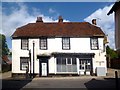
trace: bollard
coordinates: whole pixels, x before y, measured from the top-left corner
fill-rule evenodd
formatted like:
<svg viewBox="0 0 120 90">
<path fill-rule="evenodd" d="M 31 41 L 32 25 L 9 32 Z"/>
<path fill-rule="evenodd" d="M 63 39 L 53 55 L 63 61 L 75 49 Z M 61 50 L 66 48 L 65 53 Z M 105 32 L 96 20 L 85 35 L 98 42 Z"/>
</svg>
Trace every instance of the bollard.
<svg viewBox="0 0 120 90">
<path fill-rule="evenodd" d="M 116 84 L 115 82 L 116 86 L 116 90 L 119 90 L 119 85 L 118 78 L 118 74 L 116 70 L 115 73 L 115 80 Z"/>
</svg>

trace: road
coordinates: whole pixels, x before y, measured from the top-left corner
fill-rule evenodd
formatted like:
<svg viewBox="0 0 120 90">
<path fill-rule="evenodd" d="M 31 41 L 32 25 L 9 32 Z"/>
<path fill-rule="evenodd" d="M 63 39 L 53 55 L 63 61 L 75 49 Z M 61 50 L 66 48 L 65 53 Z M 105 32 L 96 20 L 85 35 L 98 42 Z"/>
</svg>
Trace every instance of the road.
<svg viewBox="0 0 120 90">
<path fill-rule="evenodd" d="M 89 76 L 83 76 L 79 77 L 71 77 L 55 78 L 34 78 L 31 83 L 29 83 L 25 86 L 22 88 L 115 88 L 115 84 L 114 79 L 104 79 L 100 77 L 98 78 L 99 77 Z"/>
<path fill-rule="evenodd" d="M 9 71 L 6 75 L 4 72 L 4 75 L 2 79 L 2 90 L 5 90 L 12 89 L 18 90 L 29 89 L 27 88 L 32 89 L 43 89 L 48 88 L 49 90 L 49 88 L 53 89 L 54 88 L 58 89 L 62 88 L 62 90 L 66 88 L 67 88 L 71 89 L 70 88 L 74 90 L 76 88 L 82 89 L 84 88 L 86 90 L 94 90 L 96 87 L 96 90 L 99 88 L 101 90 L 105 90 L 109 89 L 107 90 L 113 89 L 111 90 L 116 90 L 115 87 L 116 87 L 114 74 L 113 70 L 109 70 L 111 71 L 110 72 L 112 71 L 112 73 L 111 73 L 105 77 L 89 76 L 75 76 L 71 77 L 73 76 L 63 77 L 36 77 L 32 79 L 27 79 L 27 80 L 24 78 L 19 78 L 21 79 L 16 78 L 14 79 L 7 76 L 10 76 L 10 72 Z M 119 79 L 119 85 L 120 83 L 120 77 Z M 120 89 L 120 84 L 119 87 Z"/>
</svg>

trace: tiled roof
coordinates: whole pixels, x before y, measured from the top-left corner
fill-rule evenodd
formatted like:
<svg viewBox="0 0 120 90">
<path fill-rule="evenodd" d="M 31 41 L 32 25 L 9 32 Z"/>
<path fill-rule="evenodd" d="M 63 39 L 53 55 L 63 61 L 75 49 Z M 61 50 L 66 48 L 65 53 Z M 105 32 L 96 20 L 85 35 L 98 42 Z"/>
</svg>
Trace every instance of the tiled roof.
<svg viewBox="0 0 120 90">
<path fill-rule="evenodd" d="M 48 37 L 83 37 L 98 36 L 103 36 L 105 35 L 103 31 L 102 32 L 101 28 L 98 27 L 87 22 L 64 22 L 48 23 L 41 22 L 38 22 L 34 23 L 30 23 L 21 27 L 17 28 L 15 32 L 14 32 L 12 36 L 13 38 L 18 37 L 39 37 L 43 36 Z"/>
<path fill-rule="evenodd" d="M 2 60 L 6 63 L 8 64 L 12 64 L 12 61 L 8 59 L 8 57 L 9 56 L 6 55 L 2 56 Z"/>
</svg>

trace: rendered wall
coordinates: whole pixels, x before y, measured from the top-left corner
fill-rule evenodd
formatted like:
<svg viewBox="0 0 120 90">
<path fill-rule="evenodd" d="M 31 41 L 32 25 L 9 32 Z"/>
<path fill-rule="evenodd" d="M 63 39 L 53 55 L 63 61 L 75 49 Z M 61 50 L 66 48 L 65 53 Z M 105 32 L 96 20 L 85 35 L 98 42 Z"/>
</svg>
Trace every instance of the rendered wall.
<svg viewBox="0 0 120 90">
<path fill-rule="evenodd" d="M 60 38 L 48 38 L 48 50 L 40 50 L 39 45 L 39 38 L 34 39 L 30 38 L 29 41 L 29 50 L 31 50 L 31 57 L 32 63 L 33 61 L 33 40 L 35 44 L 34 51 L 35 49 L 34 53 L 35 59 L 34 58 L 35 62 L 35 73 L 39 73 L 39 59 L 37 59 L 37 55 L 46 54 L 46 55 L 54 52 L 73 53 L 95 53 L 95 57 L 93 59 L 93 70 L 95 74 L 95 72 L 96 67 L 105 67 L 106 69 L 106 56 L 105 58 L 106 53 L 104 52 L 103 51 L 103 38 L 99 38 L 98 40 L 99 44 L 99 50 L 91 50 L 90 45 L 90 38 L 70 38 L 70 43 L 71 49 L 69 50 L 62 50 L 62 39 Z M 25 71 L 20 70 L 20 57 L 29 57 L 29 51 L 27 50 L 21 50 L 21 39 L 13 39 L 12 42 L 12 73 L 25 73 Z M 56 59 L 53 57 L 51 57 L 48 62 L 49 62 L 49 73 L 56 73 Z M 31 67 L 32 69 L 31 71 L 33 71 L 33 70 L 33 62 Z M 107 73 L 107 68 L 106 71 Z M 78 62 L 78 59 L 77 60 Z"/>
</svg>

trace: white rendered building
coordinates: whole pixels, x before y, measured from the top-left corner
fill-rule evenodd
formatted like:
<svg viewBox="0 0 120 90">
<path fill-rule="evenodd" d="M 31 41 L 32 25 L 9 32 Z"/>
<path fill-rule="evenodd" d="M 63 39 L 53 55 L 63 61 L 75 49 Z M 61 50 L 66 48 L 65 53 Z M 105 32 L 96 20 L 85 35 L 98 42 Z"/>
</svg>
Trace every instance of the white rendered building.
<svg viewBox="0 0 120 90">
<path fill-rule="evenodd" d="M 96 69 L 97 67 L 101 67 L 105 68 L 105 73 L 107 73 L 106 60 L 106 56 L 104 39 L 105 35 L 101 28 L 87 22 L 63 22 L 63 21 L 62 17 L 59 17 L 59 21 L 55 23 L 47 23 L 43 22 L 41 17 L 37 17 L 36 23 L 30 23 L 21 27 L 17 28 L 16 30 L 12 36 L 12 72 L 13 76 L 17 74 L 18 75 L 25 74 L 26 72 L 26 66 L 28 67 L 30 75 L 31 74 L 37 74 L 40 76 L 45 76 L 63 74 L 87 75 L 91 75 L 96 74 Z"/>
</svg>

